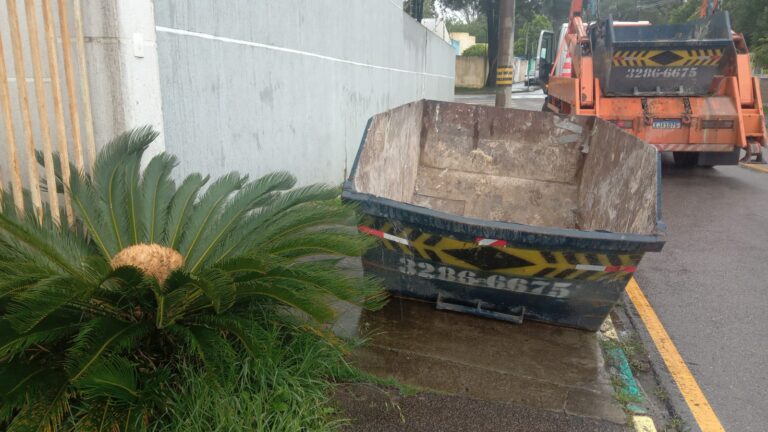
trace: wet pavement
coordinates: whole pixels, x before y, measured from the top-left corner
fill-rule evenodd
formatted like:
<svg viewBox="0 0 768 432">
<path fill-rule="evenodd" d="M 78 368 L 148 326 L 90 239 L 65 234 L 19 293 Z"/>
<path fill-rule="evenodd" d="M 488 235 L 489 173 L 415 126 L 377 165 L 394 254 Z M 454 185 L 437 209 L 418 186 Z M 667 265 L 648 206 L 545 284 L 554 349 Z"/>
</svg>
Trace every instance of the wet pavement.
<svg viewBox="0 0 768 432">
<path fill-rule="evenodd" d="M 404 384 L 471 399 L 516 405 L 519 409 L 542 410 L 563 415 L 565 419 L 575 416 L 598 419 L 614 424 L 625 424 L 626 417 L 614 396 L 609 374 L 595 333 L 535 323 L 518 325 L 435 309 L 433 304 L 393 298 L 383 310 L 374 313 L 349 311 L 343 317 L 342 327 L 349 328 L 358 319 L 357 330 L 369 340 L 352 361 L 362 369 L 378 376 L 394 378 Z"/>
<path fill-rule="evenodd" d="M 351 424 L 341 430 L 352 432 L 399 432 L 403 431 L 418 432 L 457 431 L 490 432 L 506 431 L 513 432 L 615 432 L 632 430 L 626 426 L 593 419 L 572 416 L 565 414 L 536 409 L 517 404 L 481 401 L 462 396 L 422 393 L 411 396 L 401 396 L 394 392 L 363 384 L 347 384 L 338 389 L 335 400 L 351 420 Z"/>
</svg>

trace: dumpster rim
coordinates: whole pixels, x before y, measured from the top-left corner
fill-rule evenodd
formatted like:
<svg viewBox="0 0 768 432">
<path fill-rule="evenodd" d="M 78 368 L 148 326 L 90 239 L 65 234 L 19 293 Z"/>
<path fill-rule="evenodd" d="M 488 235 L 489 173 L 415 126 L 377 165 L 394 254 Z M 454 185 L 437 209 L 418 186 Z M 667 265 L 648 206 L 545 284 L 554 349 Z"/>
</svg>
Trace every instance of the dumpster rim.
<svg viewBox="0 0 768 432">
<path fill-rule="evenodd" d="M 495 238 L 508 241 L 515 244 L 535 247 L 569 247 L 575 250 L 593 251 L 598 250 L 629 252 L 660 252 L 665 244 L 666 225 L 662 219 L 662 168 L 661 153 L 657 151 L 656 192 L 656 215 L 655 232 L 651 234 L 620 233 L 608 231 L 580 230 L 571 228 L 545 227 L 512 222 L 506 222 L 466 217 L 394 200 L 359 191 L 355 187 L 354 183 L 369 132 L 377 113 L 367 120 L 348 178 L 342 183 L 341 201 L 350 201 L 359 206 L 358 210 L 363 213 L 391 219 L 393 212 L 419 216 L 407 218 L 413 223 L 427 226 L 438 232 L 454 235 L 460 231 L 440 228 L 433 222 L 438 219 L 469 228 L 461 233 Z M 470 105 L 464 103 L 422 98 L 391 108 L 387 111 L 414 104 L 423 104 L 431 102 Z M 517 234 L 525 234 L 526 238 L 516 238 Z M 605 121 L 596 117 L 596 121 Z"/>
<path fill-rule="evenodd" d="M 657 222 L 655 234 L 639 234 L 584 230 L 568 228 L 544 227 L 511 222 L 503 222 L 457 215 L 356 191 L 349 180 L 343 185 L 342 200 L 352 202 L 359 206 L 359 211 L 369 215 L 402 220 L 447 233 L 499 239 L 518 244 L 527 244 L 535 247 L 548 246 L 569 247 L 580 250 L 606 250 L 628 252 L 649 252 L 660 251 L 665 243 L 665 224 Z M 444 221 L 440 225 L 446 226 L 445 222 L 468 228 L 463 230 L 454 230 L 437 227 L 436 220 Z M 524 239 L 518 238 L 520 234 L 526 235 Z M 401 216 L 410 214 L 406 220 Z"/>
</svg>

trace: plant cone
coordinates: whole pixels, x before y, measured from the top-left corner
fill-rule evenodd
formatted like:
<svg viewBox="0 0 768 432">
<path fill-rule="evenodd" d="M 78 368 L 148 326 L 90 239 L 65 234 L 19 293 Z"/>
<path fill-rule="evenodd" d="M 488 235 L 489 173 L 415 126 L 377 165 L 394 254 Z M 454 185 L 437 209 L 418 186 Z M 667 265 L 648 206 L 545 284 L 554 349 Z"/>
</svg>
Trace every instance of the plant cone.
<svg viewBox="0 0 768 432">
<path fill-rule="evenodd" d="M 154 277 L 162 285 L 171 273 L 183 265 L 183 257 L 179 252 L 170 248 L 156 244 L 137 244 L 123 249 L 114 256 L 111 261 L 111 265 L 113 269 L 125 266 L 130 266 L 138 268 L 146 275 Z"/>
</svg>

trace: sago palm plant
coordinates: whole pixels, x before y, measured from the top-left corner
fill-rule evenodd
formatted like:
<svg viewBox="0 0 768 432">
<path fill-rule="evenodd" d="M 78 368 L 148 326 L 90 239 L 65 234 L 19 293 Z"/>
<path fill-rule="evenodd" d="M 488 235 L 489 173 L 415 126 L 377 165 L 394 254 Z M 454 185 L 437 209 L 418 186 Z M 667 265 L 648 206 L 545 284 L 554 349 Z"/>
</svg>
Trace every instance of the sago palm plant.
<svg viewBox="0 0 768 432">
<path fill-rule="evenodd" d="M 261 349 L 257 319 L 262 309 L 288 308 L 309 322 L 325 322 L 334 316 L 329 301 L 339 299 L 374 308 L 382 303 L 381 292 L 372 280 L 345 274 L 336 269 L 339 257 L 360 255 L 369 245 L 367 240 L 345 226 L 353 219 L 353 211 L 339 202 L 337 188 L 319 185 L 295 188 L 295 178 L 288 173 L 273 173 L 252 181 L 234 172 L 209 183 L 209 178 L 193 173 L 177 185 L 171 175 L 178 161 L 169 154 L 159 154 L 141 170 L 142 155 L 157 135 L 147 127 L 121 135 L 100 151 L 90 176 L 73 170 L 69 187 L 77 219 L 72 229 L 38 221 L 33 215 L 18 215 L 9 195 L 4 197 L 0 224 L 0 428 L 15 431 L 64 430 L 66 425 L 79 430 L 129 431 L 143 429 L 168 399 L 166 391 L 173 388 L 179 362 L 201 365 L 215 382 L 217 368 L 237 350 L 258 358 Z"/>
</svg>

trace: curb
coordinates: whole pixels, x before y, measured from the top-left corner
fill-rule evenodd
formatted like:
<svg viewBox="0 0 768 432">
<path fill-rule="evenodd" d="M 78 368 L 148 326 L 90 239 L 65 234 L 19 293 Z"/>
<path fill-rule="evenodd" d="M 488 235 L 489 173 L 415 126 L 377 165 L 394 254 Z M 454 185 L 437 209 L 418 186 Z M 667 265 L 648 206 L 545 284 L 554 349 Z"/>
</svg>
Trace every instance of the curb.
<svg viewBox="0 0 768 432">
<path fill-rule="evenodd" d="M 759 164 L 753 163 L 747 164 L 749 163 L 741 163 L 739 164 L 742 168 L 746 168 L 755 171 L 763 173 L 768 173 L 768 165 Z"/>
<path fill-rule="evenodd" d="M 644 400 L 642 393 L 633 375 L 626 356 L 623 350 L 619 347 L 613 347 L 605 350 L 612 364 L 617 370 L 617 374 L 622 384 L 620 392 L 636 400 Z M 628 403 L 625 408 L 631 412 L 632 424 L 636 432 L 657 432 L 652 418 L 646 415 L 648 411 L 643 407 L 634 403 Z M 604 341 L 609 341 L 618 343 L 619 338 L 610 315 L 602 325 L 598 334 L 598 338 Z"/>
</svg>

